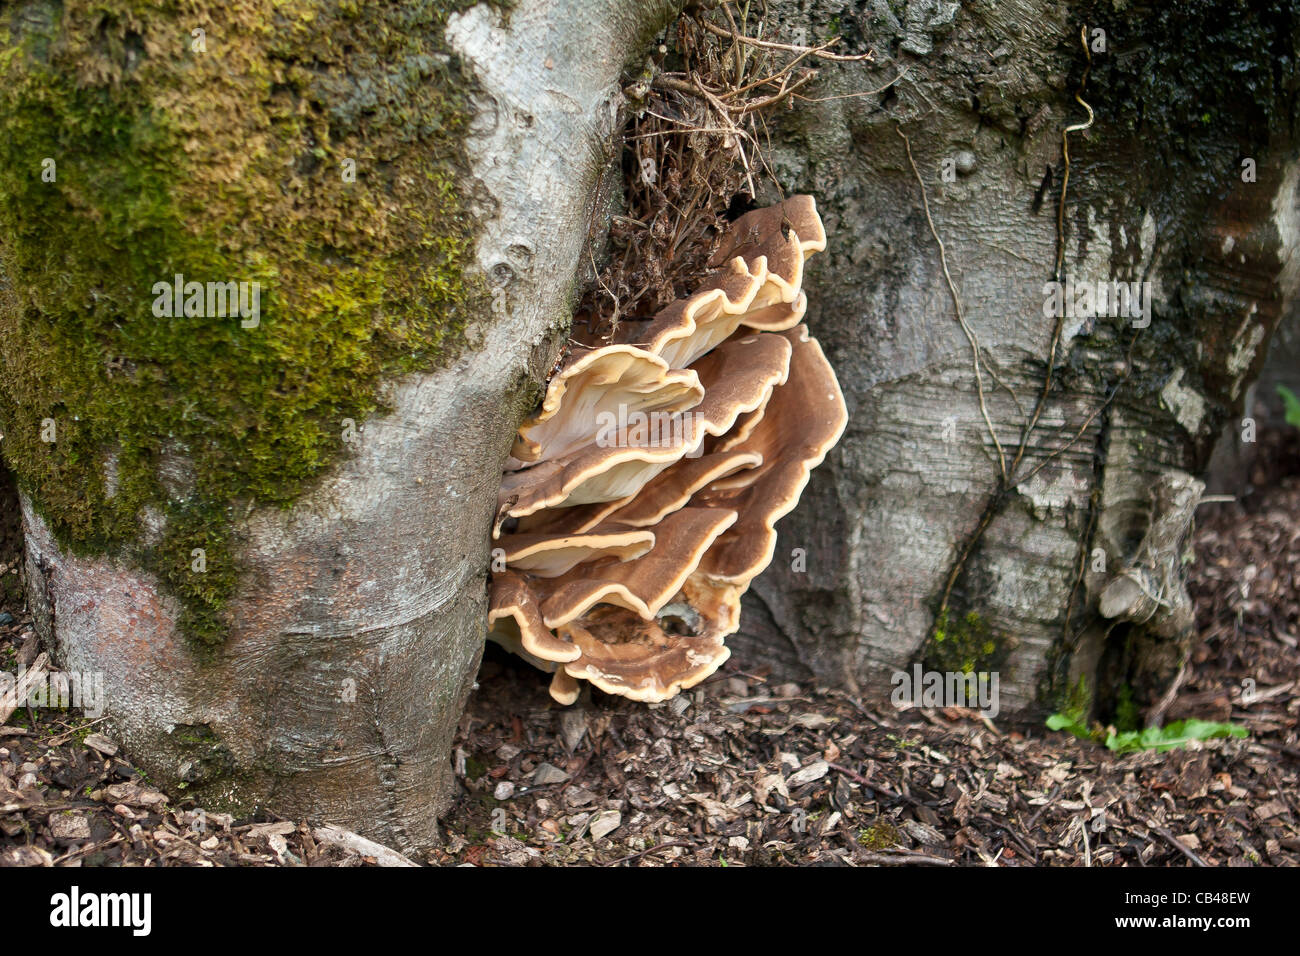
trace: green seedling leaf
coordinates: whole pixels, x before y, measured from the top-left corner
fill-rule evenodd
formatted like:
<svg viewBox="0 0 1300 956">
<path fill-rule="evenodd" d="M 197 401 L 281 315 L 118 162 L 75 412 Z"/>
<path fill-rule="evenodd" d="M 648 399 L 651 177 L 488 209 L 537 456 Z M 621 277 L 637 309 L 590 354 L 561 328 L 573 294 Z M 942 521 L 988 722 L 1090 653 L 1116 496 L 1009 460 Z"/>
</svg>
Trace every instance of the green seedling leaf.
<svg viewBox="0 0 1300 956">
<path fill-rule="evenodd" d="M 1183 747 L 1190 741 L 1227 737 L 1245 738 L 1249 735 L 1246 729 L 1232 724 L 1202 721 L 1194 718 L 1175 722 L 1160 728 L 1154 728 L 1109 735 L 1106 740 L 1106 746 L 1119 754 L 1144 749 L 1151 749 L 1162 752 Z"/>
<path fill-rule="evenodd" d="M 1278 394 L 1282 397 L 1285 409 L 1285 420 L 1292 426 L 1300 428 L 1300 399 L 1295 393 L 1285 386 L 1280 384 L 1276 386 Z"/>
<path fill-rule="evenodd" d="M 1085 721 L 1075 714 L 1055 713 L 1047 718 L 1046 724 L 1050 730 L 1065 730 L 1078 738 L 1097 742 L 1101 742 L 1101 734 L 1090 729 Z"/>
<path fill-rule="evenodd" d="M 1226 723 L 1209 722 L 1192 718 L 1175 722 L 1162 727 L 1106 734 L 1103 741 L 1102 732 L 1092 730 L 1076 716 L 1055 713 L 1047 718 L 1046 725 L 1051 730 L 1066 731 L 1081 739 L 1104 743 L 1107 748 L 1120 754 L 1147 749 L 1152 749 L 1161 752 L 1184 747 L 1189 741 L 1228 737 L 1245 738 L 1249 732 L 1242 727 Z"/>
</svg>

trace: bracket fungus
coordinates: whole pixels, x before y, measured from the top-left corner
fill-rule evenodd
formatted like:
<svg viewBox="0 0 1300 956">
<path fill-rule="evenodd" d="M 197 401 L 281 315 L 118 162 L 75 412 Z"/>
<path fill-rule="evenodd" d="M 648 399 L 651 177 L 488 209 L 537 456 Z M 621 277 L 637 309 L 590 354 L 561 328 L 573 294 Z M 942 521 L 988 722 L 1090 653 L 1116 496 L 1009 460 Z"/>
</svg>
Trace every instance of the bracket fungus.
<svg viewBox="0 0 1300 956">
<path fill-rule="evenodd" d="M 798 196 L 738 218 L 725 233 L 700 290 L 644 321 L 624 321 L 608 338 L 586 340 L 575 330 L 574 348 L 550 380 L 540 409 L 520 427 L 503 476 L 493 534 L 499 551 L 490 586 L 489 637 L 553 674 L 551 695 L 565 705 L 577 699 L 582 679 L 612 694 L 647 702 L 664 700 L 712 675 L 730 655 L 724 639 L 739 628 L 740 597 L 774 557 L 777 520 L 794 508 L 810 474 L 842 434 L 848 417 L 835 374 L 802 320 L 808 302 L 802 286 L 805 259 L 826 247 L 826 236 L 812 197 Z"/>
</svg>

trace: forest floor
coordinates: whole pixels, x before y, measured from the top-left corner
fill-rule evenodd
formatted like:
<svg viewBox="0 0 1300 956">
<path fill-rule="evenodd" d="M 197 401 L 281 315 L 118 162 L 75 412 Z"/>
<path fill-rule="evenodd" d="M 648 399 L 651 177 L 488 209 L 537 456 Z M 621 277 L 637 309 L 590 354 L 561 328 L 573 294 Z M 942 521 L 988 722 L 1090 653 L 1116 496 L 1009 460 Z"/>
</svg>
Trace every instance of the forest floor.
<svg viewBox="0 0 1300 956">
<path fill-rule="evenodd" d="M 1294 447 L 1287 452 L 1289 474 L 1240 504 L 1206 505 L 1195 538 L 1197 558 L 1192 580 L 1200 637 L 1180 691 L 1165 717 L 1232 721 L 1250 736 L 1194 742 L 1185 750 L 1124 754 L 1039 726 L 999 726 L 968 710 L 901 709 L 765 679 L 734 660 L 715 678 L 665 704 L 648 707 L 596 693 L 562 709 L 547 696 L 548 678 L 490 649 L 462 724 L 454 755 L 461 796 L 443 824 L 445 844 L 422 862 L 444 865 L 904 865 L 1231 866 L 1300 865 L 1300 481 Z M 384 854 L 340 847 L 308 823 L 275 819 L 235 820 L 160 793 L 125 759 L 99 723 L 68 710 L 22 708 L 0 730 L 0 865 L 372 865 Z M 39 649 L 18 595 L 14 523 L 0 513 L 0 670 L 14 674 L 35 659 Z"/>
</svg>

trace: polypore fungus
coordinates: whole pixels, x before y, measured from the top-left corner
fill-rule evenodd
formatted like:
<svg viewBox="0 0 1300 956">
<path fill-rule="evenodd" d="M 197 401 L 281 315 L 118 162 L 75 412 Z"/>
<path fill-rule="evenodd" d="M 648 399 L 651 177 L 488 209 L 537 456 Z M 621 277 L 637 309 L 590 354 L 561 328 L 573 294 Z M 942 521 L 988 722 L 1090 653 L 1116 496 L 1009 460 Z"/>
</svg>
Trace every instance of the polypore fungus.
<svg viewBox="0 0 1300 956">
<path fill-rule="evenodd" d="M 550 380 L 540 410 L 521 425 L 503 476 L 494 534 L 499 549 L 491 586 L 489 637 L 554 674 L 550 694 L 564 705 L 576 700 L 583 679 L 612 694 L 648 702 L 664 700 L 712 675 L 730 655 L 724 639 L 739 628 L 740 597 L 773 558 L 776 521 L 794 508 L 811 472 L 841 436 L 848 417 L 835 374 L 801 320 L 808 304 L 802 286 L 805 259 L 827 245 L 813 198 L 801 196 L 746 214 L 729 226 L 699 291 L 668 306 L 647 322 L 624 321 L 609 340 L 581 341 Z"/>
</svg>

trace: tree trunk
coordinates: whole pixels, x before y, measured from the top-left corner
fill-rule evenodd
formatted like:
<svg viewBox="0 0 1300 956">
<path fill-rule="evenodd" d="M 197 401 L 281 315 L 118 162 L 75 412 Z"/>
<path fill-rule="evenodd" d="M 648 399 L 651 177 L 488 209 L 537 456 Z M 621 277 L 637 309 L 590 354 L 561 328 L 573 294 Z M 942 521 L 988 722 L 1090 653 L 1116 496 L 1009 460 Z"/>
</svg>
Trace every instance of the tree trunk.
<svg viewBox="0 0 1300 956">
<path fill-rule="evenodd" d="M 1110 718 L 1122 694 L 1153 706 L 1176 675 L 1191 635 L 1180 557 L 1195 503 L 1187 500 L 1227 417 L 1236 418 L 1278 318 L 1296 305 L 1297 254 L 1296 74 L 1297 12 L 1292 4 L 1130 4 L 1119 15 L 1106 3 L 906 3 L 824 3 L 783 20 L 782 36 L 843 33 L 850 51 L 877 50 L 876 69 L 829 65 L 820 97 L 774 124 L 772 157 L 786 190 L 816 194 L 831 238 L 828 253 L 809 264 L 809 323 L 838 373 L 850 410 L 849 430 L 783 527 L 777 561 L 749 594 L 736 659 L 869 694 L 889 693 L 893 676 L 917 663 L 1000 672 L 1001 711 L 1031 717 L 1071 704 Z M 1054 320 L 1044 315 L 1045 283 L 1056 277 L 1057 217 L 1064 177 L 1062 130 L 1090 119 L 1076 92 L 1096 114 L 1090 128 L 1070 133 L 1061 273 L 1077 283 L 1148 280 L 1153 291 L 1149 327 L 1120 318 L 1066 318 L 1053 351 Z M 1115 619 L 1098 613 L 1107 585 L 1128 572 L 1157 589 L 1158 605 L 1130 610 L 1113 589 Z M 984 357 L 977 383 L 972 347 L 959 322 L 945 267 Z M 808 550 L 806 574 L 778 560 L 798 546 Z M 1034 420 L 1051 355 L 1051 385 Z M 1008 466 L 1003 482 L 993 433 Z"/>
<path fill-rule="evenodd" d="M 466 298 L 470 341 L 452 365 L 385 379 L 379 396 L 386 410 L 357 427 L 347 454 L 285 509 L 242 497 L 229 559 L 238 569 L 238 588 L 219 610 L 217 640 L 200 642 L 184 624 L 186 602 L 148 564 L 157 554 L 128 535 L 104 553 L 87 540 L 60 541 L 51 529 L 69 472 L 43 472 L 41 454 L 58 454 L 58 441 L 43 449 L 32 435 L 46 417 L 70 431 L 80 394 L 51 395 L 45 408 L 19 375 L 8 377 L 7 452 L 27 433 L 14 465 L 22 483 L 30 596 L 40 633 L 64 669 L 103 672 L 107 714 L 135 761 L 165 788 L 183 786 L 204 806 L 326 819 L 400 848 L 428 847 L 453 790 L 448 752 L 483 644 L 488 534 L 505 454 L 558 343 L 595 213 L 596 180 L 608 165 L 623 66 L 666 21 L 667 5 L 615 0 L 550 0 L 518 5 L 507 18 L 485 4 L 454 15 L 426 44 L 454 66 L 459 58 L 472 95 L 459 192 L 468 198 L 461 213 L 477 223 L 476 270 L 491 275 L 504 294 Z M 48 36 L 28 72 L 66 69 L 141 46 L 147 61 L 169 39 L 158 22 L 101 16 L 67 3 L 42 17 L 10 13 L 10 41 L 21 46 L 24 29 Z M 392 69 L 424 69 L 422 48 L 396 64 L 374 61 L 377 28 L 351 27 L 357 48 L 299 93 L 315 112 L 332 115 L 328 135 L 345 138 L 358 87 L 379 91 L 362 108 L 413 108 Z M 39 324 L 25 307 L 38 297 L 22 284 L 40 282 L 17 243 L 4 262 L 17 293 L 7 301 L 8 366 L 31 368 L 44 359 L 21 335 Z M 239 25 L 216 13 L 201 25 L 211 55 L 227 55 Z M 321 30 L 308 49 L 330 51 L 337 5 L 324 1 L 289 14 L 314 13 Z M 274 73 L 283 50 L 258 45 L 239 51 L 248 69 Z M 159 469 L 186 475 L 191 448 L 167 446 L 158 454 Z M 60 45 L 99 28 L 107 53 L 92 42 L 71 59 Z M 142 510 L 176 520 L 171 509 L 196 483 L 192 479 L 167 500 Z M 355 181 L 384 176 L 393 156 L 379 156 L 374 167 L 358 162 Z M 305 203 L 328 201 L 328 186 L 304 174 Z M 62 180 L 72 179 L 85 157 L 55 153 Z M 278 334 L 286 319 L 269 314 L 247 334 Z M 252 91 L 271 103 L 282 92 L 268 79 Z M 212 138 L 189 143 L 203 155 L 219 150 Z M 333 315 L 320 315 L 314 334 L 328 336 Z M 25 231 L 50 210 L 28 207 Z M 274 262 L 292 280 L 299 262 Z M 158 261 L 156 275 L 170 279 L 172 264 Z M 272 240 L 270 222 L 251 244 Z M 403 197 L 396 186 L 382 194 L 395 204 Z M 427 170 L 415 161 L 408 174 L 421 177 Z M 216 571 L 214 558 L 193 573 Z"/>
</svg>

